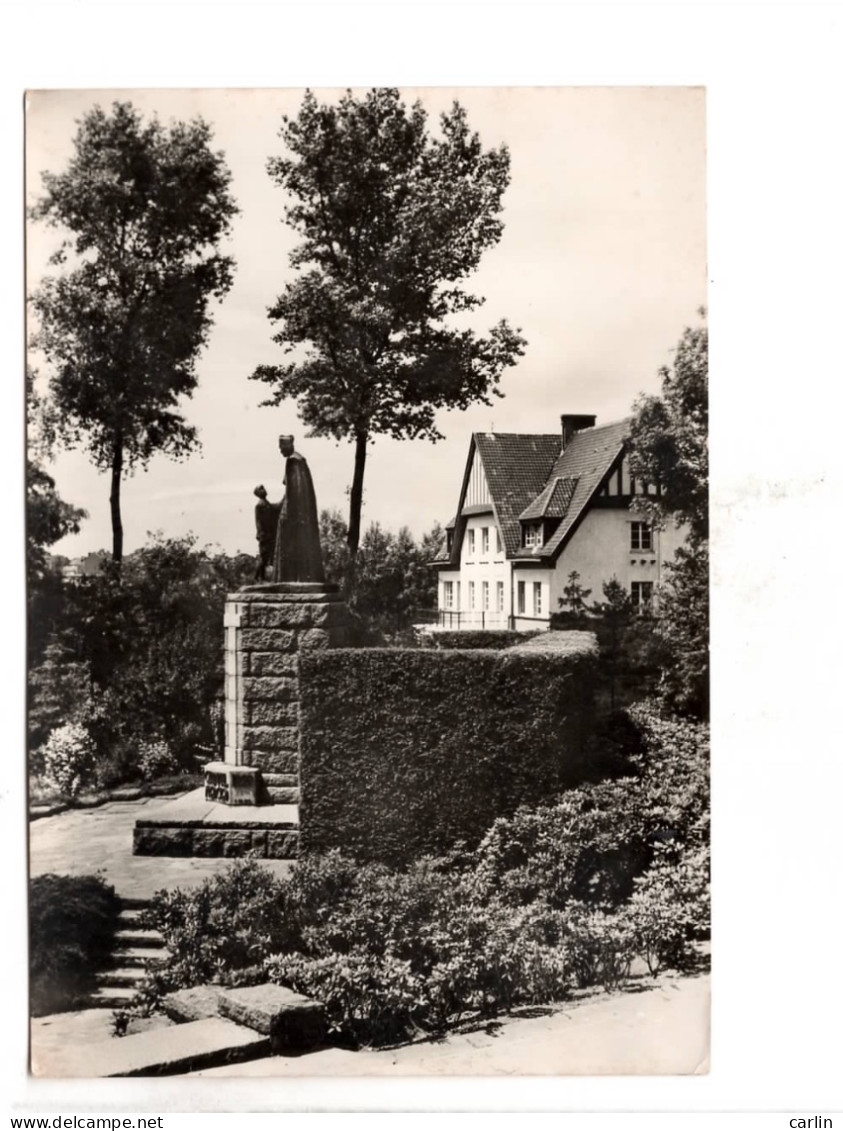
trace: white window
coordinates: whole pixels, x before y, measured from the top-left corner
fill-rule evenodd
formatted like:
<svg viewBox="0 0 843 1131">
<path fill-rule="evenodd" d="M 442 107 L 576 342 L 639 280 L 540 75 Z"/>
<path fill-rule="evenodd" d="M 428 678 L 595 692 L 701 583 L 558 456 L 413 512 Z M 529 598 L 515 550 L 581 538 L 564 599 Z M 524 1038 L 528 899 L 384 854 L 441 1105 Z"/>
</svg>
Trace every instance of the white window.
<svg viewBox="0 0 843 1131">
<path fill-rule="evenodd" d="M 631 523 L 631 535 L 630 548 L 634 551 L 651 551 L 653 547 L 652 534 L 652 529 L 649 523 L 636 521 Z"/>
<path fill-rule="evenodd" d="M 536 581 L 533 585 L 533 611 L 535 616 L 540 616 L 542 613 L 542 584 Z"/>
<path fill-rule="evenodd" d="M 484 611 L 489 611 L 490 607 L 490 586 L 488 581 L 482 581 L 482 607 Z"/>
<path fill-rule="evenodd" d="M 481 551 L 483 555 L 488 555 L 489 551 L 489 527 L 483 527 L 481 531 Z"/>
<path fill-rule="evenodd" d="M 468 531 L 468 553 L 473 556 L 475 552 L 475 531 L 472 527 Z"/>
<path fill-rule="evenodd" d="M 648 581 L 633 581 L 631 584 L 631 598 L 633 607 L 640 612 L 652 607 L 654 582 Z"/>
<path fill-rule="evenodd" d="M 519 614 L 526 614 L 526 583 L 520 580 L 517 584 L 517 605 Z"/>
<path fill-rule="evenodd" d="M 502 551 L 502 544 L 500 530 L 496 527 L 496 551 L 499 555 Z"/>
<path fill-rule="evenodd" d="M 469 581 L 468 585 L 469 607 L 470 611 L 475 609 L 475 581 Z"/>
<path fill-rule="evenodd" d="M 444 605 L 445 609 L 454 609 L 454 583 L 451 581 L 444 581 Z"/>
<path fill-rule="evenodd" d="M 505 599 L 504 582 L 499 580 L 496 584 L 497 592 L 497 611 L 500 613 L 504 612 L 504 603 Z"/>
<path fill-rule="evenodd" d="M 542 545 L 542 528 L 541 523 L 526 524 L 524 530 L 524 545 L 527 547 L 538 547 Z"/>
</svg>

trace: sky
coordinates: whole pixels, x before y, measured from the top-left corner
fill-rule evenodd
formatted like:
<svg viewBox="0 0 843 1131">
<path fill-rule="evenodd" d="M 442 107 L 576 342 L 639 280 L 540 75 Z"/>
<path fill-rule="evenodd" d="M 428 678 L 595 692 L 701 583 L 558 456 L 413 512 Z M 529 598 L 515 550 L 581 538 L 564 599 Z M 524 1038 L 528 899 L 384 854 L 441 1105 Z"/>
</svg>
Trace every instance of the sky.
<svg viewBox="0 0 843 1131">
<path fill-rule="evenodd" d="M 508 145 L 512 178 L 504 199 L 503 236 L 464 285 L 487 301 L 471 319 L 479 333 L 506 317 L 527 339 L 526 355 L 503 374 L 494 403 L 438 414 L 441 442 L 375 439 L 367 461 L 363 518 L 394 530 L 406 524 L 416 536 L 454 515 L 471 432 L 555 432 L 562 412 L 595 413 L 600 424 L 626 417 L 638 393 L 659 391 L 659 370 L 706 299 L 705 91 L 699 87 L 401 88 L 406 102 L 422 99 L 432 132 L 455 98 L 462 102 L 485 147 Z M 128 97 L 145 116 L 155 114 L 164 122 L 201 116 L 213 127 L 213 147 L 223 152 L 232 174 L 231 190 L 240 208 L 225 250 L 236 259 L 234 286 L 212 312 L 214 327 L 197 366 L 198 388 L 182 405 L 185 418 L 199 429 L 202 451 L 179 463 L 160 455 L 124 482 L 122 497 L 126 553 L 141 546 L 153 530 L 175 538 L 192 532 L 200 544 L 254 552 L 253 486 L 264 482 L 272 499 L 280 498 L 283 470 L 277 448 L 277 434 L 291 432 L 312 470 L 319 506 L 346 510 L 354 451 L 350 443 L 307 437 L 292 400 L 279 407 L 261 407 L 269 388 L 248 378 L 257 366 L 281 360 L 266 311 L 293 275 L 287 259 L 297 237 L 283 222 L 285 196 L 265 172 L 267 159 L 284 151 L 277 133 L 283 116 L 297 113 L 302 89 L 30 91 L 26 109 L 27 200 L 34 203 L 41 190 L 40 172 L 63 170 L 72 156 L 76 122 L 94 105 Z M 89 511 L 80 533 L 55 544 L 54 551 L 73 558 L 110 545 L 109 481 L 81 450 L 59 453 L 51 469 L 63 498 Z M 46 263 L 61 236 L 53 229 L 31 223 L 27 235 L 28 287 L 55 270 Z M 341 91 L 316 88 L 318 98 L 333 101 Z M 49 372 L 49 360 L 34 356 L 42 380 Z"/>
</svg>

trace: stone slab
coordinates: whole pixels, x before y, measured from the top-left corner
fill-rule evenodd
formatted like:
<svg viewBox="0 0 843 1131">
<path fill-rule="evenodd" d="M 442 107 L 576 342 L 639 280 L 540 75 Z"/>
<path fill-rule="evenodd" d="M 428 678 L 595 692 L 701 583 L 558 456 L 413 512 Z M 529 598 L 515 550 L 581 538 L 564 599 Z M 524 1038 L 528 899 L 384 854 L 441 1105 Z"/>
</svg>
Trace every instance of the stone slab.
<svg viewBox="0 0 843 1131">
<path fill-rule="evenodd" d="M 242 674 L 249 677 L 286 676 L 291 678 L 296 675 L 298 667 L 298 658 L 295 652 L 291 651 L 286 652 L 278 651 L 262 652 L 258 651 L 242 652 Z M 290 633 L 291 641 L 289 648 L 294 648 L 294 634 Z"/>
<path fill-rule="evenodd" d="M 226 601 L 247 603 L 251 602 L 288 603 L 299 601 L 343 601 L 338 586 L 318 581 L 270 581 L 260 585 L 246 585 L 235 593 L 226 594 Z"/>
<path fill-rule="evenodd" d="M 201 985 L 169 993 L 163 997 L 161 1003 L 163 1010 L 172 1020 L 182 1023 L 195 1021 L 217 1016 L 221 986 Z"/>
<path fill-rule="evenodd" d="M 288 988 L 271 983 L 224 990 L 220 994 L 218 1006 L 220 1015 L 272 1038 L 273 1051 L 310 1048 L 325 1040 L 326 1020 L 324 1006 L 319 1002 L 296 993 Z"/>
<path fill-rule="evenodd" d="M 275 599 L 305 594 L 310 595 L 322 595 L 327 599 L 340 599 L 338 585 L 326 582 L 265 582 L 244 586 L 236 592 L 227 596 L 228 601 L 240 601 L 254 599 L 259 600 L 264 598 Z"/>
<path fill-rule="evenodd" d="M 242 694 L 244 698 L 274 702 L 289 702 L 298 700 L 298 679 L 290 675 L 260 676 L 249 674 L 242 678 Z"/>
<path fill-rule="evenodd" d="M 133 835 L 133 849 L 136 856 L 149 856 L 200 859 L 240 858 L 251 855 L 262 860 L 294 860 L 298 854 L 299 833 L 297 827 L 275 828 L 224 828 L 208 826 L 188 828 L 161 826 L 152 828 L 135 828 Z"/>
<path fill-rule="evenodd" d="M 294 726 L 244 726 L 241 738 L 241 749 L 247 753 L 250 764 L 258 765 L 259 768 L 275 769 L 275 767 L 264 767 L 253 760 L 249 752 L 259 750 L 269 751 L 284 750 L 298 750 L 298 728 Z"/>
<path fill-rule="evenodd" d="M 298 724 L 299 713 L 298 700 L 291 700 L 274 702 L 263 699 L 251 699 L 248 688 L 244 688 L 244 693 L 242 705 L 242 723 L 243 727 L 255 726 L 260 727 L 271 726 L 292 727 Z"/>
<path fill-rule="evenodd" d="M 269 750 L 253 749 L 249 751 L 249 759 L 255 766 L 261 770 L 264 778 L 277 775 L 298 774 L 299 760 L 297 743 L 284 749 Z"/>
<path fill-rule="evenodd" d="M 205 825 L 220 827 L 272 828 L 279 826 L 297 826 L 299 818 L 298 807 L 294 805 L 269 805 L 253 807 L 230 807 L 216 803 L 209 803 L 204 800 L 204 789 L 200 788 L 160 806 L 147 816 L 137 819 L 136 827 L 182 826 L 187 828 Z"/>
<path fill-rule="evenodd" d="M 269 1037 L 222 1017 L 214 1017 L 85 1045 L 68 1046 L 53 1058 L 51 1075 L 65 1077 L 121 1077 L 173 1075 L 268 1055 L 272 1045 Z"/>
<path fill-rule="evenodd" d="M 274 804 L 297 804 L 299 799 L 299 789 L 298 785 L 290 786 L 276 786 L 266 785 L 266 791 L 267 795 Z"/>
<path fill-rule="evenodd" d="M 136 824 L 133 833 L 133 854 L 141 856 L 188 857 L 194 856 L 192 829 L 179 827 L 169 827 L 164 834 L 159 828 L 140 827 Z"/>
</svg>

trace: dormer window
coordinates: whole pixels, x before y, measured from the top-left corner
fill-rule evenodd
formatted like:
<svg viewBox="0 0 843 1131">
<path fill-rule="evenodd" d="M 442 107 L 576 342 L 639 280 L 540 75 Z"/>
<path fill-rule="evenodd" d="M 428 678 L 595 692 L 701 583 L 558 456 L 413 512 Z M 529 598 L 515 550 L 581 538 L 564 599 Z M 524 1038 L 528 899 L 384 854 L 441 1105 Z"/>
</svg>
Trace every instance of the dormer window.
<svg viewBox="0 0 843 1131">
<path fill-rule="evenodd" d="M 524 546 L 528 548 L 533 548 L 542 546 L 543 542 L 543 537 L 542 524 L 540 523 L 528 523 L 524 524 Z"/>
</svg>

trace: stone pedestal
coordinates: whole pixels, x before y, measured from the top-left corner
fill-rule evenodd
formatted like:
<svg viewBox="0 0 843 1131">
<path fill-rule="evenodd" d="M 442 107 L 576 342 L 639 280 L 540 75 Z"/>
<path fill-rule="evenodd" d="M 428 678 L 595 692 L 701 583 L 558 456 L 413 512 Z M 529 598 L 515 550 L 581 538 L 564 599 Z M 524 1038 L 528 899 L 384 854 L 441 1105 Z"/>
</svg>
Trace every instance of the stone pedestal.
<svg viewBox="0 0 843 1131">
<path fill-rule="evenodd" d="M 302 649 L 340 647 L 350 644 L 351 616 L 336 587 L 320 583 L 290 582 L 249 585 L 227 598 L 225 609 L 225 761 L 206 766 L 206 799 L 224 801 L 220 765 L 242 771 L 258 771 L 257 802 L 295 804 L 298 800 L 299 738 L 299 685 L 298 656 Z M 227 804 L 244 804 L 242 788 L 236 801 L 228 799 Z"/>
</svg>

